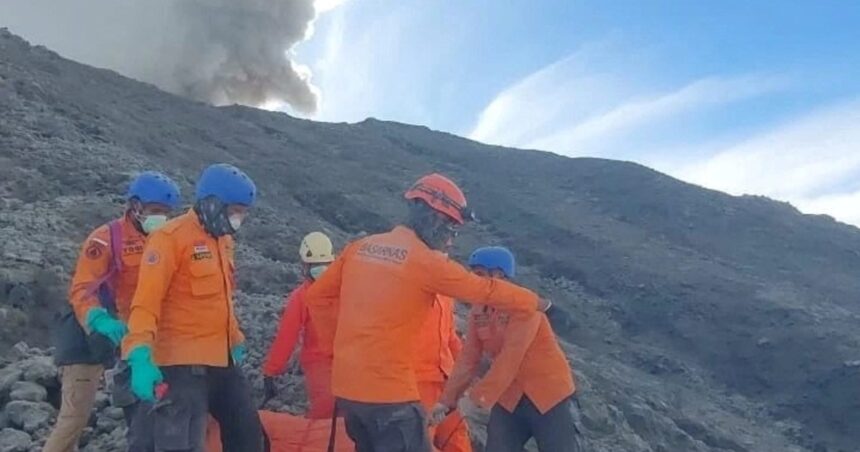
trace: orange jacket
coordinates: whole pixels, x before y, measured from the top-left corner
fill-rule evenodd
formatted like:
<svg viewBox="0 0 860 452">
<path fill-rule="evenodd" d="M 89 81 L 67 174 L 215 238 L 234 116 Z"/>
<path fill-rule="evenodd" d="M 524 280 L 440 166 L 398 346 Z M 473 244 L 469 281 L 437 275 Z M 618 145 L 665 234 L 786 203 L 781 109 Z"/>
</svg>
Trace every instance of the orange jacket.
<svg viewBox="0 0 860 452">
<path fill-rule="evenodd" d="M 422 327 L 419 335 L 415 369 L 416 377 L 419 382 L 444 382 L 450 375 L 453 369 L 455 361 L 462 347 L 462 343 L 455 330 L 454 321 L 454 300 L 449 297 L 439 295 L 433 302 L 431 309 Z"/>
<path fill-rule="evenodd" d="M 321 361 L 331 361 L 330 347 L 320 348 L 313 322 L 311 322 L 304 299 L 305 292 L 312 285 L 312 281 L 306 281 L 292 292 L 287 298 L 276 336 L 271 346 L 263 367 L 263 375 L 268 376 L 275 376 L 283 372 L 301 336 L 302 341 L 300 359 L 302 367 Z"/>
<path fill-rule="evenodd" d="M 85 241 L 81 249 L 69 290 L 68 297 L 80 325 L 86 325 L 87 313 L 91 308 L 101 306 L 94 287 L 108 272 L 113 256 L 109 226 L 105 224 L 94 230 Z M 110 281 L 106 281 L 112 288 L 119 318 L 125 322 L 128 317 L 130 305 L 138 280 L 138 269 L 146 240 L 146 236 L 139 231 L 126 216 L 120 219 L 123 247 L 116 251 L 122 253 L 122 268 Z"/>
<path fill-rule="evenodd" d="M 541 313 L 526 314 L 505 312 L 485 306 L 473 306 L 469 316 L 468 330 L 463 350 L 440 400 L 448 406 L 456 406 L 456 402 L 476 375 L 482 355 L 489 355 L 493 361 L 487 373 L 470 391 L 470 397 L 478 406 L 488 409 L 497 403 L 509 411 L 513 411 L 523 395 L 528 397 L 543 414 L 576 391 L 573 376 L 567 360 L 545 315 Z"/>
<path fill-rule="evenodd" d="M 539 299 L 535 293 L 507 282 L 477 276 L 439 252 L 430 249 L 410 229 L 400 226 L 387 233 L 366 237 L 350 244 L 306 294 L 306 303 L 323 342 L 333 344 L 334 355 L 332 385 L 335 396 L 354 401 L 370 403 L 393 403 L 420 400 L 414 369 L 417 335 L 437 294 L 452 296 L 462 300 L 488 304 L 525 312 L 536 311 Z"/>
<path fill-rule="evenodd" d="M 151 235 L 145 249 L 140 269 L 138 286 L 132 302 L 128 334 L 123 343 L 123 354 L 142 344 L 153 345 L 154 360 L 157 365 L 204 365 L 227 367 L 229 348 L 245 341 L 234 313 L 232 296 L 234 287 L 233 240 L 229 235 L 216 239 L 207 234 L 194 211 L 189 212 L 169 222 Z"/>
</svg>

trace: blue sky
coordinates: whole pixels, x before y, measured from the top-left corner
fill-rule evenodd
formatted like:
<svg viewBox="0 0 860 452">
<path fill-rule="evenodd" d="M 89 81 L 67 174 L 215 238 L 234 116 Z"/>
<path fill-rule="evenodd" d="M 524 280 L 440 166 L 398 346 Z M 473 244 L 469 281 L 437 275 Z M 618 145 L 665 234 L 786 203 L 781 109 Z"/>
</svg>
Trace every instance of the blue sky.
<svg viewBox="0 0 860 452">
<path fill-rule="evenodd" d="M 294 72 L 305 89 L 308 75 L 320 96 L 313 120 L 357 122 L 370 117 L 424 125 L 489 143 L 550 151 L 569 156 L 591 156 L 635 161 L 690 182 L 735 194 L 759 194 L 790 202 L 807 213 L 828 213 L 842 221 L 860 225 L 860 0 L 465 0 L 204 0 L 221 14 L 266 25 L 274 12 L 282 12 L 277 30 L 290 32 L 281 37 L 263 33 L 232 33 L 237 27 L 212 27 L 213 39 L 195 39 L 192 53 L 207 64 L 192 68 L 164 56 L 198 35 L 175 6 L 186 0 L 0 0 L 0 25 L 78 61 L 107 68 L 171 89 L 155 72 L 171 75 L 198 68 L 203 81 L 233 78 L 255 82 L 261 67 L 266 75 Z M 307 33 L 307 21 L 282 10 L 313 1 L 319 14 Z"/>
<path fill-rule="evenodd" d="M 357 122 L 369 116 L 423 125 L 495 144 L 547 150 L 570 156 L 593 156 L 637 161 L 691 182 L 736 194 L 761 194 L 791 202 L 808 213 L 828 213 L 843 221 L 860 225 L 860 1 L 517 1 L 346 0 L 319 15 L 310 38 L 293 49 L 296 61 L 309 66 L 322 97 L 316 120 Z"/>
</svg>

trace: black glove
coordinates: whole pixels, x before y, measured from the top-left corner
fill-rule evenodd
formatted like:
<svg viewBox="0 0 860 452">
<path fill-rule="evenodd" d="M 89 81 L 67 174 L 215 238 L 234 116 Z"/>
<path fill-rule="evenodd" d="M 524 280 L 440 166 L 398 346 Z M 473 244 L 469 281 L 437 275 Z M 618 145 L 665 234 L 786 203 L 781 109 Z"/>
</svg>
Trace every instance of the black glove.
<svg viewBox="0 0 860 452">
<path fill-rule="evenodd" d="M 545 313 L 554 331 L 559 334 L 564 333 L 574 328 L 575 324 L 571 315 L 565 310 L 553 303 Z"/>
<path fill-rule="evenodd" d="M 269 376 L 263 378 L 264 386 L 264 403 L 274 398 L 278 395 L 278 389 L 277 389 L 274 377 L 267 377 Z"/>
</svg>

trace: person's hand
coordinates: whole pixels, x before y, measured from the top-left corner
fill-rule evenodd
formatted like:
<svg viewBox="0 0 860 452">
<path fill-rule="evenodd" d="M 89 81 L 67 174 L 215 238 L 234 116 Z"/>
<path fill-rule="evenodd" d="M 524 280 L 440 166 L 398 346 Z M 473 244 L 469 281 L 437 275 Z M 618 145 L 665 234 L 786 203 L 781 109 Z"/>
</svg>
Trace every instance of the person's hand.
<svg viewBox="0 0 860 452">
<path fill-rule="evenodd" d="M 274 377 L 267 376 L 263 378 L 264 388 L 264 404 L 278 395 L 278 390 L 275 381 Z"/>
<path fill-rule="evenodd" d="M 453 409 L 450 407 L 442 403 L 436 403 L 430 413 L 429 418 L 429 422 L 431 426 L 435 426 L 441 423 Z"/>
<path fill-rule="evenodd" d="M 151 355 L 151 348 L 147 345 L 142 345 L 133 349 L 128 356 L 128 362 L 131 369 L 131 390 L 138 399 L 149 402 L 155 402 L 155 388 L 157 384 L 163 381 L 163 376 L 159 368 L 153 363 Z"/>
<path fill-rule="evenodd" d="M 103 308 L 93 308 L 88 311 L 86 322 L 90 330 L 105 336 L 110 339 L 114 346 L 118 346 L 128 331 L 126 325 L 112 316 Z"/>
<path fill-rule="evenodd" d="M 460 402 L 460 406 L 461 412 L 465 415 L 467 413 L 474 414 L 478 414 L 484 416 L 489 414 L 489 410 L 486 408 L 484 408 L 473 400 L 470 395 L 462 398 Z"/>
<path fill-rule="evenodd" d="M 230 353 L 234 366 L 240 366 L 244 361 L 246 357 L 247 351 L 244 343 L 233 346 L 231 349 Z"/>
</svg>

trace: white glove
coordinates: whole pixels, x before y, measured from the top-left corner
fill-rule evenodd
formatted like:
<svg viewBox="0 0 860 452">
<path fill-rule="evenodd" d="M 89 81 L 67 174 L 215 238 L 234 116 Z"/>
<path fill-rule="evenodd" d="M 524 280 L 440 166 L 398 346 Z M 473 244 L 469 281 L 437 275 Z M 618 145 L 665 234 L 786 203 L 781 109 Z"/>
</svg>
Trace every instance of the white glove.
<svg viewBox="0 0 860 452">
<path fill-rule="evenodd" d="M 435 426 L 441 423 L 453 409 L 442 403 L 436 403 L 429 415 L 429 422 L 431 426 Z"/>
</svg>

